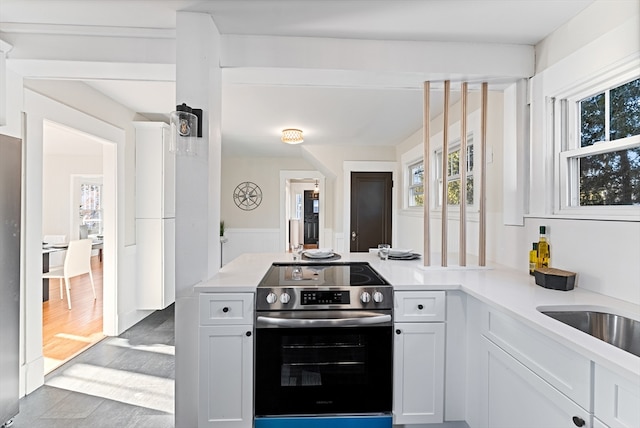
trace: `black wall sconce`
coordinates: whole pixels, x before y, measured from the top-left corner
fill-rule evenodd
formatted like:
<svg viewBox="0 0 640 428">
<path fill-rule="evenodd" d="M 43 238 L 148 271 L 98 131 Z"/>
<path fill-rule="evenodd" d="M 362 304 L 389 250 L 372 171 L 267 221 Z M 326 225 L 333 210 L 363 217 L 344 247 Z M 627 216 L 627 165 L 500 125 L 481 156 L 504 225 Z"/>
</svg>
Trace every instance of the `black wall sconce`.
<svg viewBox="0 0 640 428">
<path fill-rule="evenodd" d="M 170 121 L 172 132 L 171 138 L 170 151 L 182 155 L 197 155 L 196 144 L 195 138 L 202 137 L 202 109 L 194 109 L 184 103 L 180 105 L 176 106 L 176 111 L 172 112 L 170 116 Z"/>
</svg>

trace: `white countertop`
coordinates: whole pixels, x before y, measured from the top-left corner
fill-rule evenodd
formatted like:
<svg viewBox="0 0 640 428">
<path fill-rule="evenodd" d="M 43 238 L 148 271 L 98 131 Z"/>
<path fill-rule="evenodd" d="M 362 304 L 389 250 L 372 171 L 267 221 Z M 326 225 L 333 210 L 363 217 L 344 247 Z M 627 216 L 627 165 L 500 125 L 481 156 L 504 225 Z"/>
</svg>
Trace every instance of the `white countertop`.
<svg viewBox="0 0 640 428">
<path fill-rule="evenodd" d="M 382 261 L 375 254 L 363 253 L 342 254 L 341 261 L 366 261 L 389 282 L 394 285 L 394 290 L 460 290 L 497 309 L 613 371 L 625 376 L 634 376 L 636 382 L 640 382 L 640 358 L 579 331 L 538 312 L 537 307 L 555 306 L 561 311 L 565 305 L 577 309 L 601 310 L 640 320 L 640 306 L 579 288 L 579 275 L 576 288 L 570 291 L 549 290 L 536 285 L 533 277 L 526 273 L 498 266 L 484 268 L 471 266 L 466 268 L 454 267 L 443 268 L 438 266 L 424 267 L 422 259 L 411 261 Z M 292 255 L 287 253 L 256 253 L 242 255 L 223 267 L 214 277 L 195 286 L 194 292 L 255 292 L 257 285 L 273 262 L 292 262 Z"/>
</svg>

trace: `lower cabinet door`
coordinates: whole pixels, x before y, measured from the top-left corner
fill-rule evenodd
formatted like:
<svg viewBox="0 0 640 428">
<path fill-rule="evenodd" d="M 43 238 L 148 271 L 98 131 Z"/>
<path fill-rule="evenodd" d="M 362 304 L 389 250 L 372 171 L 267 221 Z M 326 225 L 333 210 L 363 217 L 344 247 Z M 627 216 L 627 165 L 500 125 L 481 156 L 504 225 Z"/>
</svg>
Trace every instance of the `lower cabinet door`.
<svg viewBox="0 0 640 428">
<path fill-rule="evenodd" d="M 487 411 L 487 419 L 486 426 L 493 428 L 581 427 L 588 428 L 592 427 L 592 418 L 589 413 L 497 346 L 484 337 L 482 341 L 483 351 L 483 366 L 487 372 L 483 373 L 487 388 L 485 402 L 483 406 Z"/>
<path fill-rule="evenodd" d="M 200 338 L 200 365 L 199 394 L 200 398 L 198 424 L 199 428 L 207 427 L 224 428 L 250 428 L 253 424 L 253 393 L 252 389 L 253 369 L 253 325 L 226 325 L 222 326 L 199 326 Z"/>
<path fill-rule="evenodd" d="M 444 323 L 395 323 L 394 328 L 394 366 L 393 423 L 398 424 L 443 423 L 444 405 L 444 353 L 445 349 L 444 336 Z"/>
<path fill-rule="evenodd" d="M 603 422 L 612 428 L 635 428 L 640 427 L 640 379 L 638 375 L 629 374 L 625 376 L 615 373 L 605 368 L 600 365 L 596 364 L 594 375 L 595 380 L 594 397 L 594 414 Z"/>
</svg>

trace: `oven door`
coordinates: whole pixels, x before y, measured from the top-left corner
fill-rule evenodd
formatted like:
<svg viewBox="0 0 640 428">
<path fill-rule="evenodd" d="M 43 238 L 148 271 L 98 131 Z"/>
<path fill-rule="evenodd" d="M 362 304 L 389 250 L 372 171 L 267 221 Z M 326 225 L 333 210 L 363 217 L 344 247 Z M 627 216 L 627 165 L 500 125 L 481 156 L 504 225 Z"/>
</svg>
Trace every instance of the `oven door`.
<svg viewBox="0 0 640 428">
<path fill-rule="evenodd" d="M 390 312 L 382 313 L 363 311 L 299 311 L 258 316 L 256 324 L 255 368 L 255 417 L 294 415 L 329 415 L 346 414 L 355 415 L 392 413 L 392 326 Z"/>
</svg>

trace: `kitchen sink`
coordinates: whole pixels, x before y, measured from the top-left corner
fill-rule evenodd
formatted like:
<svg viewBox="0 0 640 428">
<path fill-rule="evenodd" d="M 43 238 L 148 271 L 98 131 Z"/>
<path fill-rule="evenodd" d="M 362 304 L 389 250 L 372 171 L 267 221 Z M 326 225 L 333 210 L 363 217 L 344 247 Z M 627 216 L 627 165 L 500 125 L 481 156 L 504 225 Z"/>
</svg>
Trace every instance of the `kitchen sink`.
<svg viewBox="0 0 640 428">
<path fill-rule="evenodd" d="M 640 321 L 615 314 L 590 310 L 541 310 L 540 312 L 548 316 L 608 343 L 630 353 L 640 357 Z"/>
</svg>

